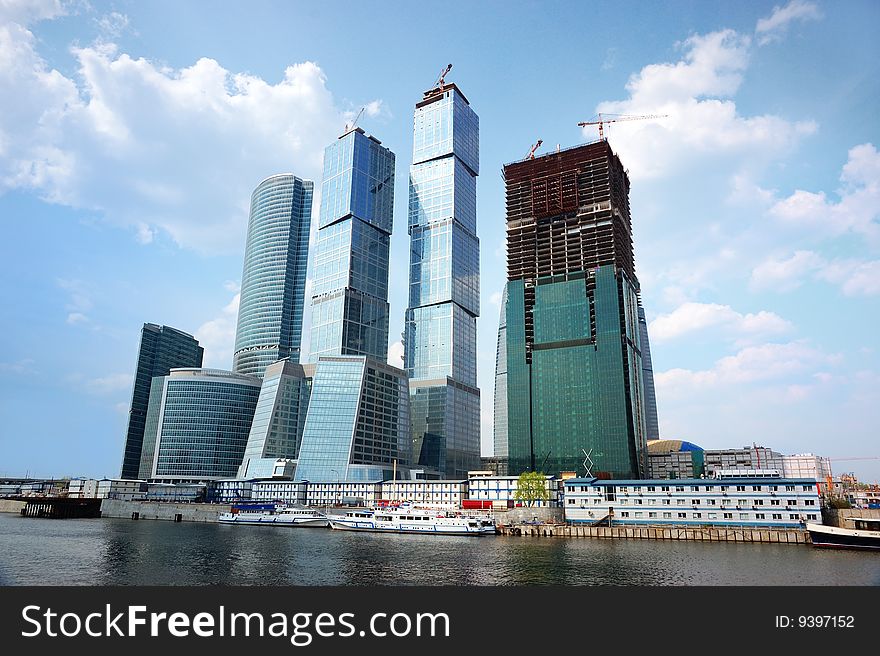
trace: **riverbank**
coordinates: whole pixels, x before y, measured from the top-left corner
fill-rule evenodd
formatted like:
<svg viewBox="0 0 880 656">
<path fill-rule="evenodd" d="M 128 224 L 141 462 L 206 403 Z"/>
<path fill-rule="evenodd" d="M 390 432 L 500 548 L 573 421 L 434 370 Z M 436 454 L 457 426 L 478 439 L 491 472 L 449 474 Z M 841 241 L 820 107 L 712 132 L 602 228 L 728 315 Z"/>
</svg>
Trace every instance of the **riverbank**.
<svg viewBox="0 0 880 656">
<path fill-rule="evenodd" d="M 107 518 L 125 518 L 135 520 L 162 520 L 180 522 L 204 522 L 216 523 L 220 513 L 230 512 L 231 506 L 227 504 L 209 504 L 201 503 L 169 502 L 104 499 L 101 505 L 101 516 Z"/>
<path fill-rule="evenodd" d="M 512 524 L 499 527 L 501 535 L 516 536 L 583 538 L 663 540 L 684 541 L 789 544 L 810 544 L 809 532 L 802 530 L 719 528 L 705 527 L 599 527 L 557 524 L 553 525 Z"/>
</svg>

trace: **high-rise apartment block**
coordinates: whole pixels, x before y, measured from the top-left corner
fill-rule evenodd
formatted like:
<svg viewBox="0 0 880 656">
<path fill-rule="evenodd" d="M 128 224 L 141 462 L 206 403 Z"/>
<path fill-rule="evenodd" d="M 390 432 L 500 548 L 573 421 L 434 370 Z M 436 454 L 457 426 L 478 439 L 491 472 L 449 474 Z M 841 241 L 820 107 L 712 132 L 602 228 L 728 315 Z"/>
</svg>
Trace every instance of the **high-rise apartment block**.
<svg viewBox="0 0 880 656">
<path fill-rule="evenodd" d="M 503 172 L 506 186 L 508 293 L 506 322 L 509 474 L 535 469 L 553 473 L 567 471 L 607 478 L 640 478 L 646 474 L 646 441 L 639 320 L 639 285 L 635 274 L 628 194 L 630 185 L 625 169 L 605 140 L 506 165 Z"/>
<path fill-rule="evenodd" d="M 315 367 L 295 477 L 309 481 L 383 480 L 397 467 L 409 466 L 411 447 L 408 386 L 405 372 L 387 364 L 389 308 L 388 295 L 389 245 L 393 222 L 394 154 L 358 127 L 345 133 L 325 150 L 319 227 L 314 258 L 314 283 L 312 301 L 311 358 Z"/>
<path fill-rule="evenodd" d="M 204 350 L 193 336 L 168 326 L 146 323 L 142 328 L 122 464 L 121 479 L 135 479 L 139 477 L 148 407 L 153 376 L 166 376 L 172 368 L 183 367 L 201 367 Z"/>
<path fill-rule="evenodd" d="M 313 183 L 290 174 L 277 174 L 263 180 L 252 194 L 243 272 L 233 366 L 235 373 L 262 376 L 267 366 L 286 357 L 299 362 L 312 202 Z"/>
<path fill-rule="evenodd" d="M 410 175 L 408 230 L 411 237 L 409 305 L 407 309 L 404 340 L 406 372 L 409 376 L 413 433 L 413 464 L 452 478 L 461 478 L 480 465 L 480 396 L 476 375 L 476 320 L 479 315 L 479 241 L 476 235 L 476 178 L 479 172 L 479 119 L 455 84 L 442 84 L 426 92 L 415 108 L 413 159 Z"/>
</svg>

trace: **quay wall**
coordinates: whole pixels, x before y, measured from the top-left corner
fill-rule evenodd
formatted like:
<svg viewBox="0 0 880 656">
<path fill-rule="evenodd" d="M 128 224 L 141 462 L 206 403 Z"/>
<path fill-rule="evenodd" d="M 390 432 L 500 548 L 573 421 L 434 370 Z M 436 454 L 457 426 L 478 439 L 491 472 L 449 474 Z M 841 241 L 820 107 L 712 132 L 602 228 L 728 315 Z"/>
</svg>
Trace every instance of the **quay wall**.
<svg viewBox="0 0 880 656">
<path fill-rule="evenodd" d="M 501 535 L 553 537 L 617 539 L 637 539 L 678 540 L 716 542 L 736 542 L 790 544 L 810 544 L 809 533 L 803 530 L 696 527 L 601 527 L 578 525 L 509 525 L 500 527 Z"/>
<path fill-rule="evenodd" d="M 27 502 L 9 499 L 0 499 L 0 512 L 20 514 L 21 511 L 25 506 Z"/>
<path fill-rule="evenodd" d="M 880 509 L 823 509 L 823 523 L 833 526 L 844 528 L 852 528 L 852 524 L 847 525 L 846 519 L 851 518 L 859 518 L 880 519 Z"/>
<path fill-rule="evenodd" d="M 493 510 L 492 514 L 495 518 L 498 525 L 517 525 L 532 521 L 536 521 L 548 524 L 564 524 L 564 509 L 557 507 L 516 507 L 516 508 Z"/>
<path fill-rule="evenodd" d="M 217 522 L 220 513 L 230 511 L 231 506 L 223 504 L 190 503 L 108 499 L 103 499 L 101 506 L 102 517 L 133 519 L 133 514 L 138 512 L 137 519 L 143 519 L 196 522 Z"/>
</svg>

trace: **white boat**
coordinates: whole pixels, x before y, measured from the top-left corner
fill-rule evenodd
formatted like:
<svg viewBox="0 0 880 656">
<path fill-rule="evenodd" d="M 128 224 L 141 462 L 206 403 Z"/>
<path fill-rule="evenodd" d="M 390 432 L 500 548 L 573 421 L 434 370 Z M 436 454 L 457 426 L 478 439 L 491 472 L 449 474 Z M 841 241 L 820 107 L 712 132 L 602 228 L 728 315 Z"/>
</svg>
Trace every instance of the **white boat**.
<svg viewBox="0 0 880 656">
<path fill-rule="evenodd" d="M 880 551 L 880 519 L 855 517 L 846 519 L 854 524 L 854 528 L 846 528 L 814 523 L 806 523 L 806 528 L 810 534 L 812 544 L 817 547 L 825 547 L 855 549 L 876 550 Z"/>
<path fill-rule="evenodd" d="M 331 528 L 341 530 L 402 533 L 415 533 L 437 535 L 461 535 L 476 536 L 496 533 L 495 519 L 488 517 L 475 517 L 421 509 L 403 507 L 395 509 L 355 509 L 347 511 L 344 515 L 327 515 Z"/>
<path fill-rule="evenodd" d="M 268 506 L 234 508 L 233 512 L 221 513 L 218 517 L 219 523 L 232 524 L 261 525 L 319 527 L 326 527 L 330 524 L 326 515 L 314 510 L 273 504 Z"/>
</svg>

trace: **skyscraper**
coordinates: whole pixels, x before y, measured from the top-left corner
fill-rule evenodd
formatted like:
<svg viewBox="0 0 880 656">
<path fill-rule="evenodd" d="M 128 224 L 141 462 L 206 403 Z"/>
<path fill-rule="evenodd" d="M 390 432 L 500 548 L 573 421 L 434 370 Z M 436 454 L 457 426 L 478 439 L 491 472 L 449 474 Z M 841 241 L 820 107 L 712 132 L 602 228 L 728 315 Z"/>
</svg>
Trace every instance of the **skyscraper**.
<svg viewBox="0 0 880 656">
<path fill-rule="evenodd" d="M 313 183 L 288 174 L 279 174 L 268 177 L 259 184 L 252 195 L 245 253 L 233 366 L 234 371 L 242 374 L 262 376 L 267 366 L 286 357 L 298 362 L 300 353 Z"/>
<path fill-rule="evenodd" d="M 405 372 L 386 363 L 388 347 L 388 277 L 390 236 L 393 222 L 394 154 L 358 127 L 345 133 L 325 149 L 320 217 L 314 261 L 314 282 L 312 305 L 311 359 L 316 364 L 295 477 L 313 481 L 356 480 L 382 480 L 389 477 L 395 465 L 409 465 L 411 447 L 408 386 Z"/>
<path fill-rule="evenodd" d="M 507 354 L 506 319 L 508 292 L 506 283 L 502 296 L 496 350 L 495 385 L 494 394 L 494 419 L 493 426 L 494 458 L 504 461 L 508 458 L 508 439 Z"/>
<path fill-rule="evenodd" d="M 628 194 L 630 182 L 621 162 L 604 140 L 504 166 L 507 205 L 508 295 L 506 322 L 507 358 L 509 474 L 528 470 L 567 471 L 616 478 L 640 478 L 646 472 L 646 446 L 640 335 L 638 319 L 639 285 L 635 274 Z"/>
<path fill-rule="evenodd" d="M 405 368 L 410 380 L 411 411 L 413 430 L 413 463 L 452 478 L 461 478 L 480 465 L 480 394 L 476 378 L 476 320 L 479 315 L 479 241 L 476 235 L 476 178 L 479 172 L 479 119 L 455 84 L 443 84 L 425 92 L 422 100 L 415 106 L 413 160 L 410 172 L 409 215 L 408 226 L 411 242 L 409 305 L 406 314 L 404 345 Z"/>
<path fill-rule="evenodd" d="M 659 439 L 659 428 L 652 362 L 648 334 L 647 324 L 643 307 L 639 306 L 638 311 L 641 357 L 644 388 L 645 418 L 646 424 L 646 439 L 650 441 Z"/>
<path fill-rule="evenodd" d="M 138 479 L 141 459 L 147 411 L 153 376 L 166 376 L 173 367 L 199 367 L 202 363 L 204 350 L 193 336 L 173 328 L 150 323 L 145 323 L 142 329 L 123 457 L 121 472 L 121 479 Z"/>
</svg>

